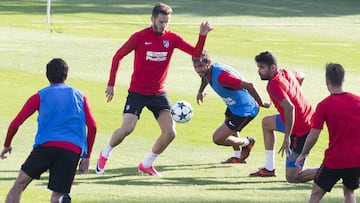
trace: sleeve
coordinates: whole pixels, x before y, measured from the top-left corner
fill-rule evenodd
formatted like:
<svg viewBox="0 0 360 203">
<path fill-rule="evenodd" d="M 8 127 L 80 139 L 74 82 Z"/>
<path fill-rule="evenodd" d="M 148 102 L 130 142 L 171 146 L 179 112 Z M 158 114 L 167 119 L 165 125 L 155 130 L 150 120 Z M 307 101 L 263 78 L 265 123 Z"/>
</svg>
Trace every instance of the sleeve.
<svg viewBox="0 0 360 203">
<path fill-rule="evenodd" d="M 284 89 L 283 84 L 277 81 L 272 81 L 271 83 L 270 81 L 268 88 L 267 87 L 268 93 L 269 93 L 272 100 L 277 100 L 272 102 L 274 102 L 280 104 L 283 99 L 288 98 L 287 93 L 286 95 L 286 90 Z"/>
<path fill-rule="evenodd" d="M 194 47 L 184 40 L 181 36 L 177 35 L 176 36 L 178 37 L 178 41 L 177 48 L 186 53 L 187 53 L 192 56 L 196 57 L 200 57 L 201 55 L 202 54 L 206 39 L 207 36 L 201 35 L 199 34 L 197 43 L 195 47 Z"/>
<path fill-rule="evenodd" d="M 84 96 L 84 108 L 86 121 L 87 129 L 87 136 L 88 152 L 86 156 L 86 158 L 88 158 L 92 155 L 91 154 L 95 139 L 97 130 L 96 122 L 92 113 L 88 100 L 86 96 Z"/>
<path fill-rule="evenodd" d="M 288 71 L 292 73 L 297 80 L 302 79 L 303 79 L 304 75 L 303 77 L 303 73 L 295 70 L 290 70 L 292 71 Z"/>
<path fill-rule="evenodd" d="M 134 34 L 117 50 L 112 59 L 112 63 L 111 67 L 110 74 L 108 82 L 108 86 L 113 86 L 115 85 L 116 77 L 119 67 L 120 63 L 122 58 L 129 54 L 131 51 L 135 50 L 138 44 L 137 36 Z"/>
<path fill-rule="evenodd" d="M 222 71 L 218 77 L 218 81 L 219 83 L 222 87 L 234 90 L 239 90 L 240 88 L 241 90 L 240 85 L 242 81 L 243 80 L 241 80 L 232 74 L 226 71 Z"/>
<path fill-rule="evenodd" d="M 40 102 L 40 95 L 37 93 L 35 94 L 29 98 L 15 118 L 13 119 L 9 125 L 6 137 L 4 144 L 4 147 L 8 147 L 12 145 L 11 144 L 13 138 L 17 132 L 19 127 L 21 126 L 26 119 L 32 115 L 35 111 L 39 110 Z"/>
<path fill-rule="evenodd" d="M 311 127 L 313 128 L 322 130 L 323 129 L 323 125 L 325 121 L 325 113 L 324 108 L 323 108 L 321 103 L 319 103 L 316 108 L 315 112 L 312 117 L 311 120 Z"/>
</svg>

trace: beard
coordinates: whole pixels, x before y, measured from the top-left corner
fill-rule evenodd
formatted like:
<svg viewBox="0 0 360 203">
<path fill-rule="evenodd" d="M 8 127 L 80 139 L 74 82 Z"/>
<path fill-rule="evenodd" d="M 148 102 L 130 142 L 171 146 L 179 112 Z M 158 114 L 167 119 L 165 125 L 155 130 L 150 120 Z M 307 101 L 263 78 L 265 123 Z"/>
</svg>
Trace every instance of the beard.
<svg viewBox="0 0 360 203">
<path fill-rule="evenodd" d="M 157 27 L 155 23 L 153 23 L 153 28 L 155 32 L 159 35 L 161 35 L 164 31 L 164 29 L 160 29 Z"/>
</svg>

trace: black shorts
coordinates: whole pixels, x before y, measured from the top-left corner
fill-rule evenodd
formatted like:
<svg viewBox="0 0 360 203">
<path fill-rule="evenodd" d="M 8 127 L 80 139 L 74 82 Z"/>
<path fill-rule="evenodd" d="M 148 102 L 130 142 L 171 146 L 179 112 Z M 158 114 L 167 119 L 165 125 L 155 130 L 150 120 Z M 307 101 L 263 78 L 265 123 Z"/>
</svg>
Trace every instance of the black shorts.
<svg viewBox="0 0 360 203">
<path fill-rule="evenodd" d="M 249 117 L 251 116 L 243 117 L 236 115 L 234 115 L 229 108 L 227 108 L 225 114 L 226 118 L 225 123 L 232 131 L 236 131 L 240 132 L 249 122 L 255 118 L 256 117 Z"/>
<path fill-rule="evenodd" d="M 170 111 L 170 103 L 167 97 L 167 93 L 162 93 L 154 95 L 144 95 L 139 93 L 133 92 L 129 92 L 124 108 L 123 113 L 128 113 L 135 114 L 139 119 L 143 108 L 146 107 L 151 111 L 156 119 L 159 117 L 159 114 L 161 110 L 166 110 Z"/>
<path fill-rule="evenodd" d="M 325 191 L 330 192 L 333 187 L 337 182 L 338 180 L 342 179 L 342 183 L 346 188 L 350 190 L 354 190 L 358 188 L 359 187 L 360 167 L 355 168 L 335 169 L 331 169 L 323 165 L 322 164 L 315 176 L 314 181 L 317 185 Z"/>
<path fill-rule="evenodd" d="M 297 154 L 301 154 L 303 148 L 307 137 L 309 133 L 307 133 L 301 136 L 300 137 L 295 135 L 296 134 L 292 134 L 290 135 L 291 145 L 290 147 L 292 151 L 296 152 Z"/>
<path fill-rule="evenodd" d="M 41 175 L 49 169 L 49 175 L 48 188 L 53 191 L 61 193 L 70 193 L 71 187 L 73 182 L 77 167 L 80 155 L 65 149 L 54 147 L 43 147 L 39 146 L 41 147 L 34 148 L 23 165 L 21 166 L 21 170 L 29 176 L 34 179 L 39 179 Z"/>
</svg>

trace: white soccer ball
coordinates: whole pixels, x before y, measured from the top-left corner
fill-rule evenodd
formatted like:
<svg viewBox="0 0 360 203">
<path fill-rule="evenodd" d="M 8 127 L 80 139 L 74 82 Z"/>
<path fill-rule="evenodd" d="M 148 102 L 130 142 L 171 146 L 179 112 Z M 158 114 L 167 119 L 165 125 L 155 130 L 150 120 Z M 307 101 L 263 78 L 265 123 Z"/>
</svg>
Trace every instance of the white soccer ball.
<svg viewBox="0 0 360 203">
<path fill-rule="evenodd" d="M 171 107 L 170 112 L 172 117 L 175 122 L 181 123 L 185 123 L 189 121 L 193 116 L 193 109 L 191 105 L 188 102 L 184 101 L 178 101 L 173 105 Z"/>
</svg>

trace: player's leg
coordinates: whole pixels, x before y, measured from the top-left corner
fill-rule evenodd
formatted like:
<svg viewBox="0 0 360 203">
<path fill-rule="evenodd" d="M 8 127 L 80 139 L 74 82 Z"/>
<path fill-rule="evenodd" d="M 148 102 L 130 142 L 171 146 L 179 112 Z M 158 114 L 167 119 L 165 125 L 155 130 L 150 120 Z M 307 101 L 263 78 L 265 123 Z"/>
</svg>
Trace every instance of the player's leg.
<svg viewBox="0 0 360 203">
<path fill-rule="evenodd" d="M 306 160 L 302 163 L 300 168 L 295 165 L 296 160 L 300 154 L 303 148 L 305 141 L 307 137 L 308 133 L 304 135 L 299 137 L 294 135 L 294 134 L 290 136 L 291 142 L 291 153 L 286 155 L 286 178 L 289 183 L 301 183 L 309 181 L 314 179 L 315 176 L 318 169 L 319 168 L 310 168 L 303 170 L 303 168 L 306 162 Z"/>
<path fill-rule="evenodd" d="M 157 154 L 161 154 L 171 142 L 172 142 L 176 135 L 175 124 L 168 110 L 161 110 L 158 117 L 157 121 L 159 125 L 161 132 L 160 136 L 158 138 L 155 142 L 153 146 L 152 151 Z"/>
<path fill-rule="evenodd" d="M 68 150 L 60 148 L 55 148 L 53 147 L 49 149 L 49 153 L 54 155 L 52 159 L 52 164 L 49 169 L 49 177 L 48 188 L 52 191 L 51 200 L 52 203 L 70 203 L 71 199 L 69 194 L 73 183 L 80 157 L 80 155 Z"/>
<path fill-rule="evenodd" d="M 45 147 L 36 147 L 38 148 L 34 148 L 23 164 L 22 163 L 21 169 L 17 178 L 13 186 L 10 190 L 7 196 L 6 202 L 19 202 L 22 193 L 33 179 L 39 179 L 41 174 L 46 171 L 51 163 L 51 159 L 48 157 L 52 155 L 46 151 L 49 149 Z"/>
<path fill-rule="evenodd" d="M 16 180 L 14 184 L 10 190 L 6 198 L 6 203 L 15 202 L 20 202 L 20 198 L 22 193 L 33 179 L 24 172 L 21 169 Z"/>
<path fill-rule="evenodd" d="M 231 163 L 241 163 L 240 160 L 242 149 L 240 145 L 234 145 L 236 146 L 232 146 L 233 150 L 233 156 L 232 156 L 229 158 L 225 160 L 224 160 L 220 162 L 224 164 Z M 233 131 L 231 135 L 235 137 L 239 137 L 238 133 L 239 132 Z"/>
<path fill-rule="evenodd" d="M 224 164 L 229 163 L 240 163 L 239 158 L 240 160 L 241 154 L 241 147 L 238 145 L 234 145 L 236 146 L 232 146 L 233 150 L 233 156 L 225 160 L 224 160 L 220 162 Z M 231 113 L 230 109 L 226 108 L 225 115 L 225 117 L 224 124 L 228 118 L 232 115 L 232 111 Z M 239 137 L 237 131 L 233 131 L 232 130 L 231 135 L 235 137 Z"/>
<path fill-rule="evenodd" d="M 127 98 L 126 103 L 124 107 L 123 114 L 123 119 L 121 127 L 117 129 L 113 132 L 112 136 L 109 142 L 101 152 L 100 152 L 98 160 L 96 164 L 95 171 L 98 174 L 103 174 L 105 170 L 105 166 L 110 156 L 112 150 L 124 140 L 126 136 L 128 136 L 134 129 L 144 106 L 144 102 L 143 104 L 142 101 L 146 100 L 146 97 L 140 94 L 136 93 L 130 92 Z"/>
<path fill-rule="evenodd" d="M 344 203 L 356 203 L 356 198 L 354 192 L 354 190 L 349 189 L 344 186 L 343 187 L 344 199 Z"/>
<path fill-rule="evenodd" d="M 139 171 L 150 175 L 157 176 L 161 176 L 154 167 L 154 163 L 158 157 L 167 147 L 174 139 L 176 135 L 175 123 L 171 116 L 170 111 L 170 103 L 165 93 L 153 96 L 148 100 L 146 105 L 149 110 L 153 113 L 154 117 L 157 121 L 161 131 L 161 133 L 153 145 L 152 149 L 145 158 L 138 166 Z"/>
<path fill-rule="evenodd" d="M 321 188 L 314 182 L 313 184 L 311 193 L 310 198 L 308 203 L 319 203 L 322 198 L 326 192 L 326 191 Z"/>
<path fill-rule="evenodd" d="M 225 122 L 218 128 L 217 128 L 213 134 L 213 142 L 218 145 L 227 146 L 232 146 L 235 153 L 237 149 L 241 152 L 239 157 L 235 155 L 235 156 L 228 159 L 221 163 L 246 163 L 245 159 L 249 156 L 251 148 L 252 148 L 255 142 L 255 138 L 242 138 L 238 136 L 237 132 L 240 132 L 254 117 L 247 116 L 247 117 L 238 116 L 234 114 L 228 109 L 227 109 L 225 114 L 226 118 Z M 243 151 L 242 153 L 240 149 Z"/>
<path fill-rule="evenodd" d="M 259 169 L 257 172 L 249 174 L 251 175 L 249 176 L 256 177 L 266 177 L 275 176 L 275 149 L 274 151 L 276 140 L 276 136 L 275 131 L 284 132 L 284 123 L 281 121 L 279 113 L 275 115 L 272 115 L 264 117 L 262 121 L 262 127 L 263 135 L 265 150 L 265 163 L 264 167 Z"/>
<path fill-rule="evenodd" d="M 358 167 L 356 168 L 350 168 L 341 170 L 342 174 L 343 185 L 344 201 L 346 203 L 355 203 L 356 201 L 356 197 L 354 192 L 359 186 L 360 168 Z"/>
<path fill-rule="evenodd" d="M 96 165 L 95 170 L 97 174 L 103 174 L 105 170 L 105 166 L 109 158 L 112 151 L 115 147 L 121 143 L 122 143 L 126 136 L 128 136 L 134 129 L 136 125 L 138 118 L 139 117 L 135 115 L 130 113 L 124 113 L 123 116 L 123 121 L 122 126 L 114 131 L 111 138 L 109 142 L 101 152 L 100 152 L 98 160 Z"/>
<path fill-rule="evenodd" d="M 298 153 L 294 152 L 292 152 L 290 156 L 289 154 L 287 157 L 286 164 L 286 180 L 290 183 L 302 183 L 307 182 L 313 180 L 318 169 L 319 168 L 310 168 L 303 170 L 302 169 L 304 165 L 301 166 L 301 168 L 296 167 L 295 163 L 296 159 L 299 155 Z"/>
<path fill-rule="evenodd" d="M 120 144 L 125 138 L 127 136 L 133 131 L 135 127 L 138 120 L 138 116 L 130 113 L 124 113 L 123 115 L 123 119 L 122 126 L 114 131 L 114 133 L 113 133 L 109 143 L 110 147 L 113 148 Z"/>
<path fill-rule="evenodd" d="M 69 194 L 65 194 L 56 192 L 53 192 L 51 196 L 51 203 L 71 203 L 71 198 Z"/>
<path fill-rule="evenodd" d="M 157 139 L 153 145 L 152 149 L 147 155 L 143 161 L 139 164 L 138 168 L 140 172 L 150 174 L 148 175 L 157 176 L 161 176 L 159 172 L 153 167 L 154 163 L 158 157 L 167 147 L 174 139 L 176 135 L 175 126 L 175 124 L 173 120 L 169 111 L 167 110 L 161 110 L 157 119 L 161 132 L 160 136 Z"/>
</svg>

